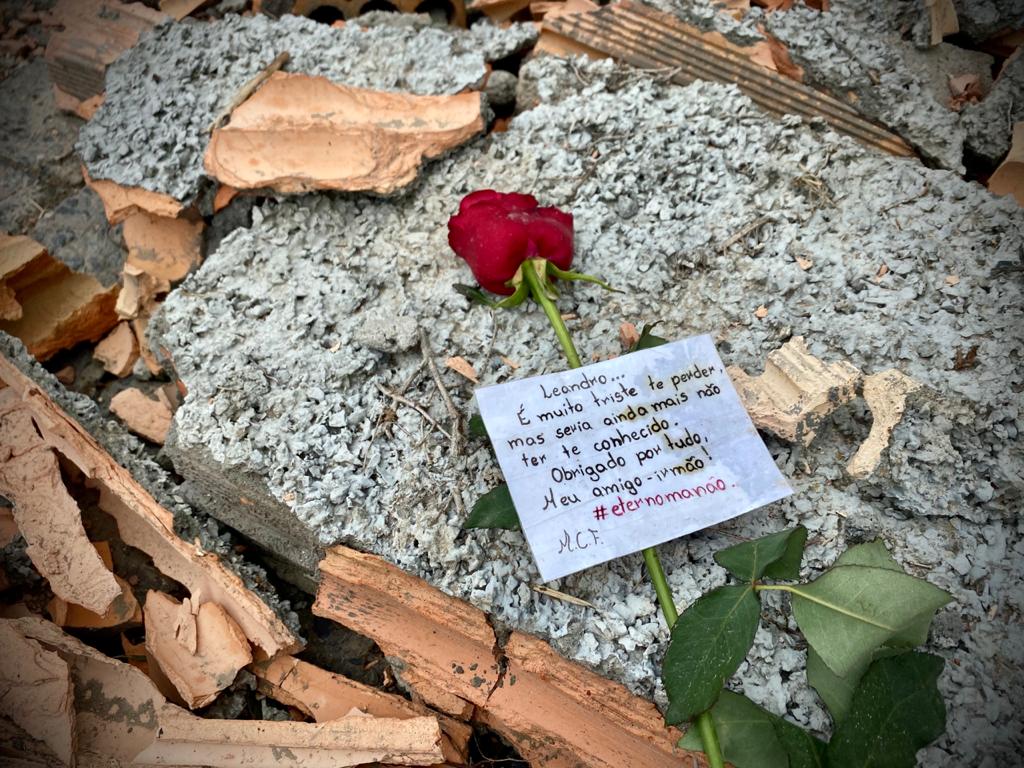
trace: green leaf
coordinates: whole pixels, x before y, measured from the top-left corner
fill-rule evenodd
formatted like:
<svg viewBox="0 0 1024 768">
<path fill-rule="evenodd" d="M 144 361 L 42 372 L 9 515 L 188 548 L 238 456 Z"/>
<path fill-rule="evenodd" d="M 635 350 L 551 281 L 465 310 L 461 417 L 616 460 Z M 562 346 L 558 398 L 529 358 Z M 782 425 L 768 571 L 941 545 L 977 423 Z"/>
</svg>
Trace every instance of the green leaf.
<svg viewBox="0 0 1024 768">
<path fill-rule="evenodd" d="M 770 577 L 776 579 L 796 579 L 799 574 L 799 566 L 808 532 L 802 525 L 797 527 L 724 549 L 714 555 L 715 561 L 739 579 L 749 582 L 759 579 L 771 569 Z"/>
<path fill-rule="evenodd" d="M 466 298 L 472 303 L 476 303 L 494 309 L 498 303 L 489 298 L 482 290 L 476 287 L 464 284 L 453 284 L 453 289 L 458 293 Z"/>
<path fill-rule="evenodd" d="M 915 768 L 916 752 L 942 735 L 945 730 L 945 705 L 936 684 L 944 663 L 940 657 L 928 654 L 909 652 L 875 661 L 871 664 L 854 693 L 847 717 L 836 729 L 827 750 L 829 768 Z"/>
<path fill-rule="evenodd" d="M 822 768 L 825 744 L 791 723 L 761 708 L 742 695 L 725 689 L 710 712 L 717 732 L 724 759 L 737 768 Z M 698 729 L 692 726 L 678 743 L 681 748 L 703 751 L 703 744 Z"/>
<path fill-rule="evenodd" d="M 827 744 L 798 726 L 780 717 L 771 715 L 778 740 L 785 750 L 789 759 L 789 768 L 824 768 Z"/>
<path fill-rule="evenodd" d="M 881 539 L 853 546 L 846 550 L 836 561 L 833 568 L 849 565 L 861 565 L 881 568 L 904 573 L 902 568 L 888 550 Z M 899 632 L 886 642 L 887 645 L 899 648 L 913 648 L 926 643 L 933 613 L 926 613 Z M 856 679 L 851 682 L 856 685 Z"/>
<path fill-rule="evenodd" d="M 828 667 L 838 676 L 847 677 L 879 647 L 909 628 L 919 626 L 923 617 L 929 616 L 951 600 L 951 596 L 927 582 L 890 569 L 856 565 L 846 565 L 830 570 L 813 582 L 785 588 L 791 592 L 794 615 L 809 644 L 814 648 Z"/>
<path fill-rule="evenodd" d="M 663 666 L 663 680 L 670 702 L 665 718 L 667 724 L 677 724 L 690 719 L 713 705 L 725 682 L 736 670 L 745 657 L 752 643 L 760 619 L 760 603 L 749 585 L 731 585 L 718 588 L 700 598 L 681 614 L 673 627 Z"/>
<path fill-rule="evenodd" d="M 514 530 L 520 529 L 520 522 L 511 497 L 508 485 L 503 483 L 482 496 L 476 502 L 463 526 L 464 529 L 483 528 L 496 528 Z"/>
<path fill-rule="evenodd" d="M 480 414 L 473 414 L 468 421 L 468 430 L 471 436 L 487 438 L 489 437 L 483 418 Z"/>
<path fill-rule="evenodd" d="M 656 347 L 665 344 L 669 343 L 667 339 L 655 335 L 651 332 L 657 323 L 645 324 L 641 332 L 639 340 L 629 352 L 633 352 Z"/>
<path fill-rule="evenodd" d="M 833 720 L 837 724 L 846 717 L 854 692 L 864 673 L 872 661 L 901 653 L 898 650 L 884 646 L 875 650 L 873 654 L 854 666 L 845 677 L 839 677 L 832 672 L 813 648 L 808 646 L 807 665 L 807 683 L 812 686 L 827 706 Z"/>
</svg>

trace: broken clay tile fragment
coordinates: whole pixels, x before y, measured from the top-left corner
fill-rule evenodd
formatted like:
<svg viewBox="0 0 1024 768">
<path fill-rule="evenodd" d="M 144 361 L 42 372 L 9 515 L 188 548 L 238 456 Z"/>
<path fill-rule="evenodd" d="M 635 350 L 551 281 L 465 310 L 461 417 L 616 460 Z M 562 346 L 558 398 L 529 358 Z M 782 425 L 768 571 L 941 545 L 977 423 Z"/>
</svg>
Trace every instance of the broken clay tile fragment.
<svg viewBox="0 0 1024 768">
<path fill-rule="evenodd" d="M 281 703 L 297 709 L 317 722 L 324 722 L 341 718 L 354 711 L 375 717 L 405 719 L 436 714 L 422 704 L 363 684 L 288 655 L 280 655 L 274 658 L 255 662 L 248 668 L 256 678 L 259 691 Z M 441 727 L 444 732 L 442 748 L 447 763 L 460 764 L 466 759 L 470 729 L 466 725 L 442 716 Z"/>
<path fill-rule="evenodd" d="M 105 613 L 122 590 L 87 537 L 81 520 L 79 507 L 64 485 L 56 453 L 39 436 L 36 422 L 25 410 L 18 408 L 17 393 L 8 388 L 0 391 L 0 494 L 12 502 L 13 517 L 27 543 L 27 554 L 37 569 L 48 581 L 53 592 L 63 599 L 83 606 L 97 613 Z"/>
<path fill-rule="evenodd" d="M 296 193 L 319 189 L 392 192 L 414 181 L 424 158 L 433 158 L 465 142 L 485 129 L 479 92 L 439 96 L 426 96 L 381 92 L 338 85 L 322 77 L 275 72 L 255 94 L 231 113 L 229 124 L 214 131 L 203 163 L 208 173 L 221 183 L 242 189 L 271 188 L 279 192 Z"/>
<path fill-rule="evenodd" d="M 195 717 L 172 705 L 165 705 L 159 712 L 159 729 L 153 742 L 137 756 L 136 763 L 144 765 L 199 766 L 214 768 L 233 768 L 246 765 L 297 768 L 336 768 L 385 763 L 389 765 L 425 765 L 441 763 L 440 732 L 436 719 L 427 717 L 399 720 L 352 716 L 324 723 L 208 719 Z"/>
<path fill-rule="evenodd" d="M 9 544 L 19 535 L 18 527 L 13 515 L 13 511 L 11 507 L 4 504 L 0 504 L 0 548 L 6 547 Z"/>
<path fill-rule="evenodd" d="M 629 322 L 624 322 L 620 324 L 619 332 L 620 344 L 623 349 L 627 351 L 633 349 L 640 339 L 640 334 L 634 323 Z"/>
<path fill-rule="evenodd" d="M 770 49 L 755 62 L 750 57 L 759 54 L 756 46 L 740 46 L 732 43 L 719 33 L 702 31 L 669 14 L 632 0 L 621 0 L 589 13 L 545 17 L 541 42 L 549 31 L 578 48 L 577 52 L 593 50 L 641 68 L 663 67 L 672 70 L 669 74 L 672 82 L 685 86 L 698 79 L 734 84 L 760 107 L 775 115 L 796 114 L 808 119 L 818 119 L 866 144 L 896 155 L 913 155 L 913 150 L 903 139 L 865 119 L 854 107 L 830 94 L 818 90 L 765 67 L 770 61 L 775 69 L 779 68 Z"/>
<path fill-rule="evenodd" d="M 115 395 L 110 402 L 110 410 L 134 433 L 155 444 L 163 445 L 174 415 L 165 403 L 158 399 L 150 398 L 137 388 L 128 388 Z"/>
<path fill-rule="evenodd" d="M 180 637 L 181 604 L 165 594 L 150 590 L 144 608 L 146 635 L 146 648 L 191 709 L 201 708 L 212 702 L 221 691 L 233 682 L 238 671 L 251 662 L 251 652 L 244 634 L 227 613 L 216 603 L 206 602 L 196 608 L 192 606 L 194 613 L 194 644 Z"/>
<path fill-rule="evenodd" d="M 142 623 L 142 611 L 129 583 L 116 574 L 113 575 L 121 590 L 121 595 L 114 600 L 106 612 L 98 614 L 83 607 L 54 596 L 47 606 L 47 610 L 57 626 L 89 629 L 117 627 Z M 94 542 L 93 545 L 107 569 L 113 572 L 112 558 L 108 542 Z"/>
<path fill-rule="evenodd" d="M 160 0 L 159 5 L 160 11 L 178 21 L 187 17 L 201 6 L 210 1 L 208 0 Z"/>
<path fill-rule="evenodd" d="M 0 713 L 9 718 L 32 738 L 43 742 L 63 765 L 73 766 L 75 761 L 75 725 L 74 692 L 68 664 L 57 654 L 45 649 L 36 641 L 18 632 L 12 620 L 0 619 L 0 696 Z"/>
<path fill-rule="evenodd" d="M 891 369 L 864 377 L 862 393 L 872 415 L 872 425 L 868 435 L 846 467 L 848 474 L 857 479 L 862 479 L 870 475 L 878 467 L 883 452 L 888 446 L 893 430 L 903 417 L 908 396 L 919 389 L 921 384 L 897 370 Z"/>
<path fill-rule="evenodd" d="M 677 766 L 691 753 L 675 748 L 679 733 L 667 728 L 653 703 L 632 695 L 624 688 L 562 658 L 542 641 L 515 633 L 502 654 L 524 668 L 503 669 L 494 652 L 498 641 L 484 613 L 379 558 L 340 546 L 330 548 L 320 565 L 321 579 L 313 614 L 333 619 L 374 640 L 388 658 L 396 659 L 401 680 L 429 705 L 467 720 L 470 716 L 493 725 L 529 762 L 539 765 L 577 765 L 584 753 L 587 765 L 602 768 L 655 768 Z M 519 696 L 520 679 L 525 683 Z"/>
<path fill-rule="evenodd" d="M 959 30 L 959 22 L 953 0 L 924 0 L 924 5 L 929 17 L 930 41 L 931 46 L 938 46 L 946 36 L 956 34 Z"/>
<path fill-rule="evenodd" d="M 39 360 L 45 360 L 62 350 L 81 342 L 98 340 L 117 323 L 114 309 L 118 291 L 117 287 L 104 288 L 93 276 L 76 272 L 48 254 L 43 246 L 28 237 L 0 234 L 0 329 L 22 340 L 31 353 Z"/>
<path fill-rule="evenodd" d="M 106 371 L 120 378 L 130 375 L 135 362 L 139 356 L 139 347 L 134 333 L 127 322 L 122 321 L 102 340 L 95 346 L 93 357 L 102 363 Z"/>
<path fill-rule="evenodd" d="M 83 166 L 83 176 L 86 183 L 99 197 L 103 205 L 108 220 L 112 225 L 120 223 L 132 215 L 141 211 L 160 216 L 171 218 L 179 216 L 184 210 L 184 204 L 169 195 L 144 189 L 139 187 L 128 187 L 106 179 L 92 179 Z"/>
<path fill-rule="evenodd" d="M 86 121 L 90 120 L 102 104 L 105 95 L 101 93 L 83 100 L 78 99 L 57 86 L 53 86 L 54 103 L 58 109 L 74 114 Z"/>
<path fill-rule="evenodd" d="M 201 260 L 201 252 L 203 224 L 202 220 L 193 221 L 186 218 L 172 218 L 140 211 L 126 218 L 123 223 L 123 237 L 128 250 L 127 263 L 160 280 L 171 282 L 181 281 Z"/>
<path fill-rule="evenodd" d="M 861 377 L 860 371 L 845 361 L 827 364 L 810 354 L 802 337 L 795 337 L 780 348 L 768 354 L 764 373 L 753 378 L 737 366 L 730 366 L 727 370 L 746 409 L 755 425 L 788 441 L 808 445 L 813 439 L 823 419 L 842 404 L 852 399 Z"/>
<path fill-rule="evenodd" d="M 1024 122 L 1019 122 L 1014 125 L 1012 142 L 1009 153 L 989 179 L 988 187 L 991 192 L 997 195 L 1013 195 L 1020 206 L 1024 207 Z"/>
<path fill-rule="evenodd" d="M 47 24 L 60 27 L 50 35 L 46 48 L 45 55 L 51 81 L 74 98 L 84 100 L 103 92 L 107 67 L 122 53 L 135 45 L 142 33 L 168 18 L 140 3 L 122 3 L 117 0 L 59 0 L 49 15 Z"/>
<path fill-rule="evenodd" d="M 225 609 L 242 629 L 248 639 L 268 654 L 298 651 L 302 644 L 272 610 L 246 587 L 238 575 L 226 569 L 220 559 L 175 535 L 173 514 L 163 507 L 80 426 L 53 402 L 43 390 L 22 373 L 4 356 L 0 354 L 0 380 L 6 387 L 0 390 L 18 399 L 16 407 L 5 401 L 0 411 L 6 417 L 17 412 L 32 419 L 41 441 L 83 473 L 91 487 L 99 491 L 98 507 L 115 519 L 120 536 L 125 543 L 146 553 L 163 574 L 181 583 L 193 595 L 202 594 L 206 600 L 215 601 Z M 0 434 L 0 446 L 9 444 Z M 24 426 L 20 426 L 19 434 L 24 434 Z"/>
</svg>

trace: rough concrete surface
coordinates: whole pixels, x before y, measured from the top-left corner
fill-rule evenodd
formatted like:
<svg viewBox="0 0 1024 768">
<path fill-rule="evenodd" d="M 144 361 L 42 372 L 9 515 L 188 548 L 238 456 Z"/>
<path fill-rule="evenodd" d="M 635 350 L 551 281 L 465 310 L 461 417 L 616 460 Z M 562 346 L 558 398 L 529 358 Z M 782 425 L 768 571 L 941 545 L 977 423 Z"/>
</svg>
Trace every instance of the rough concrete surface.
<svg viewBox="0 0 1024 768">
<path fill-rule="evenodd" d="M 78 191 L 42 215 L 30 235 L 45 247 L 50 254 L 58 258 L 74 270 L 95 276 L 103 286 L 111 286 L 119 281 L 125 258 L 124 244 L 121 225 L 112 226 L 108 223 L 102 202 L 97 194 L 89 187 L 81 187 Z"/>
<path fill-rule="evenodd" d="M 979 103 L 966 106 L 963 111 L 961 120 L 966 132 L 966 146 L 974 155 L 994 168 L 1008 152 L 1014 124 L 1024 120 L 1024 53 L 1019 52 L 1011 59 L 1007 60 L 1005 67 L 989 94 Z"/>
<path fill-rule="evenodd" d="M 324 76 L 340 84 L 420 94 L 454 93 L 481 84 L 487 61 L 502 58 L 530 43 L 537 34 L 531 25 L 517 25 L 508 30 L 477 24 L 469 31 L 389 24 L 363 29 L 354 23 L 338 30 L 302 17 L 287 16 L 276 22 L 264 16 L 247 17 L 229 16 L 221 21 L 169 23 L 158 26 L 108 68 L 105 103 L 80 132 L 77 148 L 91 176 L 168 194 L 190 203 L 200 191 L 209 124 L 246 82 L 263 69 L 280 50 L 291 53 L 285 71 Z"/>
<path fill-rule="evenodd" d="M 724 546 L 801 522 L 811 530 L 806 573 L 813 576 L 849 544 L 882 536 L 904 566 L 954 594 L 956 602 L 939 616 L 929 647 L 949 659 L 940 683 L 949 705 L 948 735 L 925 753 L 925 765 L 1001 765 L 1020 754 L 1024 692 L 1021 576 L 1024 550 L 1018 518 L 1022 492 L 1021 413 L 1020 259 L 1024 240 L 1024 213 L 952 173 L 873 153 L 821 126 L 767 118 L 734 88 L 697 82 L 683 89 L 613 65 L 542 59 L 526 64 L 519 77 L 543 102 L 515 118 L 509 131 L 483 138 L 432 165 L 404 195 L 387 200 L 347 195 L 309 196 L 255 207 L 250 228 L 236 230 L 166 302 L 150 328 L 189 388 L 167 447 L 189 480 L 223 486 L 211 512 L 243 518 L 240 527 L 257 541 L 285 536 L 297 520 L 322 546 L 340 541 L 377 554 L 490 612 L 497 623 L 539 634 L 564 653 L 664 703 L 656 678 L 668 636 L 638 554 L 550 584 L 595 605 L 596 611 L 539 595 L 528 587 L 539 578 L 519 532 L 461 531 L 466 508 L 501 478 L 488 446 L 479 440 L 452 456 L 448 440 L 411 409 L 383 398 L 376 384 L 401 389 L 445 425 L 449 418 L 421 357 L 415 329 L 425 329 L 436 359 L 462 354 L 486 384 L 565 368 L 543 314 L 535 309 L 496 313 L 469 305 L 449 287 L 471 277 L 446 246 L 446 223 L 464 194 L 479 188 L 526 191 L 575 213 L 578 268 L 605 277 L 625 292 L 611 295 L 580 283 L 566 289 L 559 307 L 578 316 L 569 327 L 585 356 L 619 354 L 619 323 L 661 321 L 658 332 L 670 338 L 712 332 L 725 361 L 758 373 L 766 354 L 799 333 L 825 362 L 844 358 L 869 374 L 894 366 L 923 383 L 876 476 L 854 483 L 842 469 L 871 426 L 863 401 L 837 412 L 808 449 L 768 440 L 769 449 L 797 492 L 783 502 L 660 548 L 680 607 L 726 580 L 710 555 Z M 765 623 L 733 684 L 770 709 L 822 732 L 828 728 L 824 711 L 805 681 L 805 649 L 784 611 L 780 627 Z M 443 379 L 463 412 L 473 411 L 470 382 L 446 370 Z M 718 245 L 762 216 L 766 221 L 725 249 Z M 976 347 L 974 367 L 954 371 L 954 359 Z M 290 514 L 265 531 L 261 521 Z"/>
<path fill-rule="evenodd" d="M 75 138 L 81 121 L 58 111 L 53 100 L 52 88 L 45 62 L 39 58 L 23 65 L 0 83 L 0 169 L 0 230 L 20 233 L 29 229 L 42 212 L 57 204 L 82 183 L 78 160 L 74 153 Z"/>
</svg>

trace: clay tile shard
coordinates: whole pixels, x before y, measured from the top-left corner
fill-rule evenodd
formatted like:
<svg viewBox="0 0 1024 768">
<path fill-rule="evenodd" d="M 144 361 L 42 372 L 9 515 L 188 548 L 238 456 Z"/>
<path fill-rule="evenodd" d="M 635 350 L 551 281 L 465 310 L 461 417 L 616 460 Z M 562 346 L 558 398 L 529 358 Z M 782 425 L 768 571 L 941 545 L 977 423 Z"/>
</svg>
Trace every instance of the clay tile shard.
<svg viewBox="0 0 1024 768">
<path fill-rule="evenodd" d="M 116 322 L 114 308 L 118 291 L 117 287 L 104 288 L 93 276 L 75 272 L 49 255 L 41 245 L 30 238 L 3 234 L 0 238 L 0 329 L 22 340 L 31 354 L 41 360 L 46 360 L 57 352 L 82 341 L 94 341 L 102 337 Z"/>
<path fill-rule="evenodd" d="M 84 766 L 128 766 L 139 752 L 153 740 L 158 725 L 157 716 L 166 702 L 144 674 L 130 665 L 113 659 L 66 634 L 54 625 L 37 617 L 26 617 L 6 622 L 21 634 L 38 642 L 46 649 L 57 653 L 71 668 L 75 697 L 75 715 L 77 730 L 77 763 Z M 97 706 L 97 702 L 109 702 L 111 706 Z"/>
<path fill-rule="evenodd" d="M 127 217 L 123 223 L 123 237 L 128 250 L 127 263 L 160 280 L 175 282 L 184 278 L 201 260 L 201 251 L 203 224 L 202 220 L 194 221 L 184 218 L 171 218 L 144 212 L 138 212 Z"/>
<path fill-rule="evenodd" d="M 465 142 L 485 129 L 479 92 L 440 96 L 421 96 L 373 91 L 338 85 L 322 77 L 275 72 L 255 94 L 231 113 L 229 125 L 214 130 L 204 161 L 207 172 L 223 184 L 241 189 L 268 188 L 289 194 L 318 189 L 393 192 L 413 181 L 424 158 L 433 158 Z"/>
<path fill-rule="evenodd" d="M 42 443 L 30 416 L 23 410 L 9 410 L 0 416 L 0 494 L 13 502 L 13 517 L 27 543 L 27 554 L 39 572 L 47 579 L 54 594 L 65 600 L 82 606 L 98 614 L 104 614 L 123 591 L 87 537 L 81 521 L 79 508 L 64 486 L 55 452 Z"/>
<path fill-rule="evenodd" d="M 788 441 L 810 445 L 822 420 L 835 409 L 855 396 L 855 389 L 861 378 L 860 371 L 845 361 L 826 364 L 809 353 L 802 337 L 795 337 L 778 349 L 768 354 L 764 374 L 753 378 L 737 366 L 730 366 L 727 370 L 743 403 L 755 425 Z"/>
<path fill-rule="evenodd" d="M 56 624 L 63 627 L 86 628 L 105 628 L 125 626 L 142 623 L 142 611 L 128 582 L 114 573 L 115 579 L 121 589 L 121 595 L 113 601 L 105 613 L 99 614 L 55 596 L 48 605 L 47 609 Z M 93 545 L 107 569 L 113 571 L 112 558 L 108 542 L 94 542 Z"/>
<path fill-rule="evenodd" d="M 26 434 L 36 434 L 40 442 L 56 450 L 86 476 L 91 487 L 99 491 L 99 507 L 116 520 L 119 534 L 126 544 L 146 552 L 160 571 L 185 586 L 192 595 L 201 594 L 223 606 L 251 640 L 268 654 L 296 651 L 302 647 L 300 642 L 268 606 L 246 587 L 238 575 L 228 570 L 218 558 L 183 540 L 174 533 L 173 515 L 159 503 L 87 433 L 5 357 L 0 354 L 0 381 L 7 386 L 0 390 L 0 413 L 7 415 L 16 407 L 31 417 L 37 427 Z M 0 449 L 13 445 L 12 441 L 0 431 Z M 19 429 L 13 434 L 26 435 L 24 425 L 14 425 Z M 0 463 L 11 453 L 0 453 Z M 16 406 L 9 401 L 17 398 Z"/>
<path fill-rule="evenodd" d="M 192 643 L 180 636 L 181 604 L 165 594 L 149 591 L 144 609 L 146 632 L 146 648 L 190 708 L 195 709 L 211 703 L 221 691 L 233 682 L 238 671 L 251 662 L 251 652 L 244 633 L 219 604 L 204 602 L 195 614 L 195 653 L 191 652 Z"/>
<path fill-rule="evenodd" d="M 45 54 L 51 81 L 76 99 L 86 99 L 103 92 L 107 67 L 122 53 L 135 45 L 141 33 L 151 29 L 167 17 L 139 3 L 124 4 L 115 0 L 60 0 L 49 15 L 48 24 L 63 27 L 50 35 Z"/>
<path fill-rule="evenodd" d="M 139 347 L 134 333 L 127 322 L 120 322 L 104 339 L 99 342 L 94 350 L 94 357 L 103 364 L 106 371 L 120 378 L 124 377 L 130 374 L 136 361 L 139 357 Z"/>
<path fill-rule="evenodd" d="M 42 741 L 63 764 L 73 767 L 75 755 L 75 719 L 73 686 L 68 665 L 59 655 L 45 649 L 37 642 L 18 632 L 13 621 L 0 619 L 0 646 L 3 650 L 0 665 L 0 711 L 34 739 Z"/>
<path fill-rule="evenodd" d="M 436 719 L 429 717 L 400 720 L 353 716 L 324 723 L 307 723 L 272 721 L 234 721 L 197 718 L 171 705 L 165 705 L 159 712 L 159 729 L 153 743 L 137 756 L 136 763 L 144 765 L 201 766 L 232 768 L 242 765 L 275 766 L 294 768 L 332 768 L 383 763 L 391 765 L 428 765 L 442 762 L 439 727 Z"/>
<path fill-rule="evenodd" d="M 1019 122 L 1014 125 L 1011 148 L 1007 156 L 989 179 L 988 189 L 996 195 L 1013 195 L 1020 206 L 1024 207 L 1024 122 Z"/>
<path fill-rule="evenodd" d="M 83 166 L 82 171 L 85 182 L 101 199 L 108 221 L 112 224 L 121 223 L 130 216 L 142 211 L 158 216 L 173 218 L 179 216 L 184 210 L 184 204 L 169 195 L 144 189 L 139 187 L 127 187 L 105 179 L 92 179 Z"/>
<path fill-rule="evenodd" d="M 166 438 L 173 416 L 169 407 L 161 400 L 148 397 L 140 389 L 130 388 L 121 391 L 110 400 L 110 411 L 125 423 L 129 430 L 151 442 L 162 445 Z"/>
<path fill-rule="evenodd" d="M 878 467 L 883 452 L 887 448 L 894 428 L 902 418 L 905 411 L 907 396 L 920 389 L 921 384 L 897 370 L 891 369 L 865 377 L 863 384 L 863 396 L 871 412 L 873 420 L 870 432 L 846 467 L 848 473 L 854 478 L 862 479 L 870 475 Z"/>
</svg>

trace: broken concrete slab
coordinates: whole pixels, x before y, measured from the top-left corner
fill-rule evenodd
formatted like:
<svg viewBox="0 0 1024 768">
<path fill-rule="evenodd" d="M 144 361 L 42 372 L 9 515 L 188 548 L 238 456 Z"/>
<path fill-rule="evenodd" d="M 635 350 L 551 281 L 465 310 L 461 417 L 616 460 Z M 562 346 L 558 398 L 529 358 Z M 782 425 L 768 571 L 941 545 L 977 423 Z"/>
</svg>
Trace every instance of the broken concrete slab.
<svg viewBox="0 0 1024 768">
<path fill-rule="evenodd" d="M 43 742 L 64 765 L 74 766 L 76 747 L 74 693 L 68 665 L 59 655 L 42 647 L 38 642 L 21 634 L 10 620 L 0 619 L 0 647 L 4 648 L 0 662 L 0 699 L 3 703 L 3 719 L 9 718 L 32 737 Z"/>
<path fill-rule="evenodd" d="M 48 451 L 63 456 L 84 474 L 90 486 L 100 491 L 99 507 L 116 520 L 123 542 L 147 553 L 159 570 L 186 587 L 194 598 L 218 602 L 240 626 L 249 640 L 269 654 L 297 650 L 302 643 L 287 625 L 243 581 L 237 572 L 228 569 L 215 554 L 218 542 L 215 536 L 213 552 L 204 551 L 201 541 L 210 534 L 197 526 L 186 541 L 175 534 L 175 515 L 159 504 L 127 469 L 117 463 L 83 428 L 17 367 L 14 359 L 40 376 L 40 369 L 28 367 L 23 355 L 7 336 L 0 360 L 0 379 L 4 384 L 4 414 L 6 419 L 19 419 L 19 434 L 25 434 L 26 418 L 42 445 L 33 451 Z M 121 454 L 123 462 L 133 467 L 140 477 L 147 478 L 156 492 L 166 497 L 180 515 L 184 510 L 168 491 L 171 482 L 151 464 L 138 460 L 142 448 L 95 422 L 102 423 L 91 400 L 78 401 L 68 400 L 77 405 L 76 414 L 93 420 L 98 433 L 106 435 Z M 64 390 L 50 378 L 50 391 L 56 395 Z M 89 607 L 91 601 L 71 598 L 75 602 Z"/>
<path fill-rule="evenodd" d="M 966 146 L 975 156 L 991 166 L 998 164 L 1007 154 L 1011 145 L 1013 124 L 1024 121 L 1024 99 L 1020 98 L 1024 90 L 1024 49 L 1019 49 L 1006 62 L 987 96 L 979 103 L 966 106 L 962 112 L 961 121 L 966 131 Z"/>
<path fill-rule="evenodd" d="M 221 183 L 239 189 L 267 189 L 292 194 L 315 190 L 369 191 L 383 194 L 392 193 L 413 182 L 423 162 L 461 145 L 485 129 L 480 93 L 433 96 L 398 94 L 337 85 L 326 78 L 276 72 L 258 90 L 232 113 L 229 124 L 213 131 L 204 160 L 205 171 Z"/>
<path fill-rule="evenodd" d="M 73 270 L 94 276 L 104 287 L 117 284 L 125 259 L 122 227 L 110 225 L 104 216 L 104 207 L 98 195 L 88 187 L 83 187 L 74 194 L 59 203 L 56 207 L 42 215 L 32 231 L 32 237 L 42 243 L 52 255 L 60 260 Z"/>
<path fill-rule="evenodd" d="M 810 445 L 827 415 L 856 396 L 856 389 L 862 377 L 861 372 L 846 361 L 838 361 L 828 364 L 808 353 L 804 338 L 799 336 L 793 338 L 780 348 L 768 354 L 763 373 L 753 377 L 739 367 L 730 366 L 727 371 L 743 404 L 755 425 L 788 441 Z"/>
<path fill-rule="evenodd" d="M 958 657 L 941 682 L 947 696 L 969 681 L 993 691 L 992 727 L 975 728 L 985 705 L 965 702 L 950 712 L 950 736 L 936 747 L 935 763 L 972 763 L 983 752 L 1013 757 L 1021 746 L 1011 732 L 1024 680 L 1010 680 L 985 649 L 994 641 L 1017 649 L 1020 641 L 988 609 L 1020 602 L 1012 587 L 1022 566 L 1015 520 L 1020 492 L 1019 408 L 1014 399 L 1022 374 L 1004 361 L 1024 351 L 1014 334 L 1020 287 L 1007 277 L 1024 245 L 1024 215 L 1015 204 L 944 171 L 866 151 L 845 138 L 792 120 L 770 121 L 735 89 L 701 82 L 681 89 L 605 62 L 571 63 L 547 57 L 526 63 L 519 76 L 542 104 L 515 117 L 508 129 L 429 165 L 409 195 L 390 200 L 320 195 L 255 207 L 251 228 L 235 230 L 189 279 L 187 291 L 172 291 L 150 328 L 188 390 L 166 447 L 183 477 L 219 490 L 208 508 L 297 566 L 309 554 L 294 541 L 351 545 L 380 555 L 489 614 L 499 626 L 537 634 L 563 654 L 663 703 L 655 669 L 668 637 L 637 554 L 551 585 L 598 606 L 598 611 L 557 601 L 528 589 L 538 576 L 520 533 L 462 531 L 466 507 L 500 480 L 489 448 L 478 440 L 451 456 L 450 442 L 411 409 L 385 401 L 376 385 L 401 388 L 447 430 L 449 417 L 422 365 L 414 333 L 377 344 L 359 340 L 358 331 L 375 315 L 429 329 L 435 363 L 457 354 L 472 360 L 483 385 L 564 368 L 545 319 L 537 309 L 492 316 L 449 290 L 470 274 L 446 249 L 444 223 L 473 188 L 524 190 L 575 213 L 578 266 L 625 290 L 613 296 L 573 285 L 559 302 L 585 355 L 619 354 L 619 324 L 659 321 L 658 334 L 671 338 L 711 331 L 726 362 L 752 371 L 792 335 L 804 335 L 812 355 L 870 371 L 898 366 L 935 394 L 895 428 L 885 484 L 836 482 L 869 428 L 867 413 L 845 409 L 809 448 L 766 441 L 797 493 L 776 505 L 659 548 L 680 606 L 722 582 L 712 551 L 799 522 L 813 531 L 806 561 L 811 572 L 829 564 L 848 542 L 883 536 L 899 558 L 928 563 L 933 582 L 954 593 L 971 631 L 964 635 L 959 616 L 937 627 L 930 649 Z M 763 627 L 736 685 L 765 705 L 820 730 L 828 722 L 813 693 L 787 678 L 803 661 L 783 632 Z M 472 384 L 443 369 L 441 375 L 459 410 L 470 413 Z M 978 345 L 976 368 L 953 372 L 955 349 Z M 759 232 L 722 253 L 717 246 L 769 213 Z M 982 571 L 960 573 L 950 564 L 961 551 L 971 552 Z M 772 311 L 762 321 L 750 311 L 761 302 Z M 983 577 L 992 591 L 981 596 L 973 586 Z M 878 284 L 872 280 L 883 262 L 890 271 Z"/>
<path fill-rule="evenodd" d="M 197 196 L 203 175 L 202 158 L 208 145 L 207 129 L 217 112 L 233 99 L 239 88 L 281 51 L 291 54 L 287 71 L 325 77 L 338 84 L 388 91 L 405 91 L 419 95 L 455 93 L 482 85 L 486 73 L 485 62 L 505 56 L 533 41 L 535 30 L 487 28 L 467 30 L 379 26 L 363 29 L 357 24 L 337 29 L 300 17 L 286 16 L 275 22 L 264 16 L 245 18 L 230 16 L 217 22 L 197 23 L 190 20 L 157 28 L 110 68 L 105 103 L 81 132 L 77 147 L 91 177 L 158 192 L 189 203 Z"/>
<path fill-rule="evenodd" d="M 920 388 L 919 384 L 899 371 L 892 369 L 865 377 L 863 384 L 863 396 L 872 415 L 872 424 L 870 433 L 847 465 L 846 470 L 852 477 L 860 479 L 870 475 L 877 467 L 885 450 L 888 446 L 893 429 L 899 422 L 906 408 L 907 397 Z"/>
<path fill-rule="evenodd" d="M 196 605 L 187 599 L 181 603 L 160 592 L 149 591 L 144 608 L 147 654 L 156 662 L 190 709 L 202 708 L 211 703 L 221 691 L 233 682 L 238 672 L 253 660 L 249 645 L 243 632 L 222 607 L 211 601 Z"/>
</svg>

